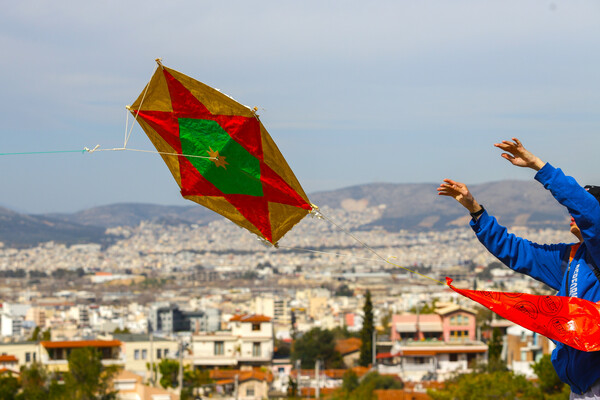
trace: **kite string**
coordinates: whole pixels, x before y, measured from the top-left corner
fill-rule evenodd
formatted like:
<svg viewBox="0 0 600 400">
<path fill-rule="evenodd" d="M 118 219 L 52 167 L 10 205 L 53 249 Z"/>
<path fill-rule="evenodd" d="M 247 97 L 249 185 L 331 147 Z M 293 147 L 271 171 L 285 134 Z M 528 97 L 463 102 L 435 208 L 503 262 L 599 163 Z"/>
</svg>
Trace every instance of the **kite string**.
<svg viewBox="0 0 600 400">
<path fill-rule="evenodd" d="M 126 128 L 125 135 L 124 144 L 123 148 L 126 148 L 132 133 L 134 125 L 137 120 L 139 114 L 139 110 L 140 110 L 145 99 L 147 93 L 150 86 L 151 78 L 145 87 L 138 109 L 136 110 L 134 120 L 131 125 L 131 128 L 128 127 L 129 105 L 127 108 Z M 152 75 L 155 73 L 157 68 L 158 68 L 159 64 L 154 67 Z M 128 130 L 129 129 L 129 133 Z"/>
<path fill-rule="evenodd" d="M 391 265 L 401 268 L 409 272 L 416 274 L 420 276 L 431 280 L 442 285 L 446 285 L 446 284 L 436 279 L 390 261 L 389 258 L 387 259 L 382 256 L 376 251 L 371 247 L 349 231 L 336 223 L 331 219 L 323 214 L 321 210 L 316 206 L 312 205 L 313 209 L 312 212 L 317 218 L 325 220 L 336 227 L 340 231 L 348 235 L 360 244 L 363 248 L 367 250 L 377 257 L 380 260 Z"/>
</svg>

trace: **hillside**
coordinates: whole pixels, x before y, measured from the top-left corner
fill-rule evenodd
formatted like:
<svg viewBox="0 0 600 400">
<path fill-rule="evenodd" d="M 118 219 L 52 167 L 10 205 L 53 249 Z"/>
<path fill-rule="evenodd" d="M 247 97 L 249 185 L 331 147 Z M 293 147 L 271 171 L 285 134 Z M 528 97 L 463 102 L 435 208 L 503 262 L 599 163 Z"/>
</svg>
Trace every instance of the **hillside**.
<svg viewBox="0 0 600 400">
<path fill-rule="evenodd" d="M 109 240 L 104 233 L 106 228 L 118 226 L 136 226 L 144 220 L 166 224 L 206 224 L 222 217 L 202 206 L 167 206 L 130 203 L 101 206 L 69 214 L 26 215 L 0 207 L 0 241 L 10 246 L 29 246 L 50 240 L 70 244 L 88 242 L 103 243 Z M 332 191 L 314 193 L 309 196 L 311 201 L 320 207 L 343 208 L 350 211 L 359 212 L 367 207 L 384 206 L 381 218 L 362 228 L 367 230 L 376 225 L 389 231 L 406 230 L 444 230 L 465 224 L 469 218 L 464 209 L 454 200 L 436 195 L 437 184 L 397 184 L 376 183 L 350 187 Z M 505 225 L 510 226 L 548 227 L 561 229 L 567 227 L 568 214 L 538 182 L 522 181 L 500 181 L 471 186 L 470 188 L 479 201 Z"/>
</svg>

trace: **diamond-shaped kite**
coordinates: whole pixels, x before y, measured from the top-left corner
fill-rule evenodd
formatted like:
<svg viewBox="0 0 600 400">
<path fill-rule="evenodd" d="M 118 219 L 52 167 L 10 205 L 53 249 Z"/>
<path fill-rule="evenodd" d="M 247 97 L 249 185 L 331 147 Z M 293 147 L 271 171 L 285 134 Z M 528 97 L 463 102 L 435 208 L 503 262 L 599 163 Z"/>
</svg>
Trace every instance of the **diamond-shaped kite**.
<svg viewBox="0 0 600 400">
<path fill-rule="evenodd" d="M 172 69 L 165 67 L 158 60 L 159 66 L 145 89 L 129 108 L 163 159 L 181 189 L 182 196 L 216 212 L 274 244 L 289 230 L 313 209 L 306 195 L 281 153 L 253 110 L 237 102 L 223 93 Z"/>
</svg>

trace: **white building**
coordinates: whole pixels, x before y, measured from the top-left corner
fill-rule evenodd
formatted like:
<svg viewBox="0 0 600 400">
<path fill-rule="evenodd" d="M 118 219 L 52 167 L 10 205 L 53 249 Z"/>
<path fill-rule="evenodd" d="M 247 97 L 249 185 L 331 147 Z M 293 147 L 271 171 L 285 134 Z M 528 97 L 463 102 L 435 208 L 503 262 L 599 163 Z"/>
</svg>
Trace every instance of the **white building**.
<svg viewBox="0 0 600 400">
<path fill-rule="evenodd" d="M 202 333 L 193 335 L 191 347 L 193 364 L 200 367 L 221 366 L 241 366 L 245 365 L 256 366 L 268 365 L 271 361 L 273 355 L 274 341 L 272 319 L 263 315 L 238 315 L 230 319 L 230 330 L 211 333 Z"/>
</svg>

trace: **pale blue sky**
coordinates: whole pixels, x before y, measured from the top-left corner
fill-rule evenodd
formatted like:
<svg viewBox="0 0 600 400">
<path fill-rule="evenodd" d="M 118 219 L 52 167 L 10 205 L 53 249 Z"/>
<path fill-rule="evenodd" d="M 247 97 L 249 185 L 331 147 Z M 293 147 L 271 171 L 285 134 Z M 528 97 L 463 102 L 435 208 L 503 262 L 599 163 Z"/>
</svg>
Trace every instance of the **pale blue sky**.
<svg viewBox="0 0 600 400">
<path fill-rule="evenodd" d="M 503 179 L 532 179 L 532 172 L 511 167 L 491 144 L 504 138 L 519 137 L 530 150 L 575 176 L 581 183 L 600 183 L 600 3 L 596 1 L 398 1 L 151 1 L 26 1 L 4 3 L 0 17 L 0 104 L 0 153 L 57 150 L 75 150 L 100 144 L 104 149 L 123 145 L 127 104 L 135 99 L 152 74 L 157 56 L 167 65 L 219 89 L 247 105 L 259 107 L 261 118 L 308 193 L 373 182 L 438 182 L 446 176 L 472 184 Z M 31 213 L 71 211 L 118 202 L 144 202 L 162 204 L 187 204 L 158 155 L 104 152 L 91 154 L 67 154 L 0 156 L 0 205 Z M 136 125 L 129 147 L 150 149 L 150 142 Z"/>
</svg>

